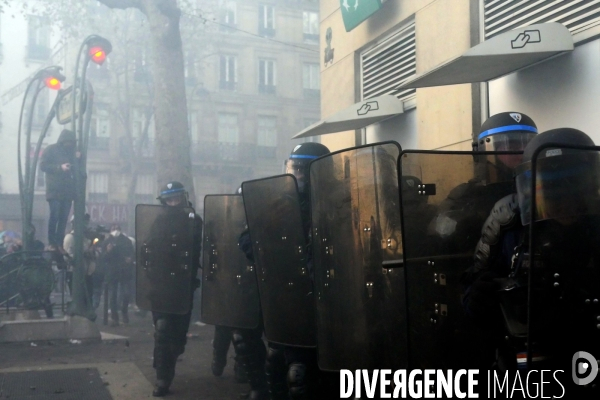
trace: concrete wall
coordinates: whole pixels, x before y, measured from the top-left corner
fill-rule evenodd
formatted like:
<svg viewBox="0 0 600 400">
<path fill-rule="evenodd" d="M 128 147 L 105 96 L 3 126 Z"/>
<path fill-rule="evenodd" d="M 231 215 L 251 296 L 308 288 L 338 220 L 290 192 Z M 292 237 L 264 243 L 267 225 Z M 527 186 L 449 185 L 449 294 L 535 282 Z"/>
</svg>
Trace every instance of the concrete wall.
<svg viewBox="0 0 600 400">
<path fill-rule="evenodd" d="M 478 2 L 471 0 L 387 0 L 379 11 L 350 32 L 345 32 L 339 0 L 321 0 L 321 54 L 324 55 L 326 30 L 331 27 L 333 33 L 331 47 L 335 49 L 333 63 L 325 65 L 322 58 L 321 114 L 325 118 L 360 100 L 360 75 L 358 59 L 360 53 L 414 19 L 416 32 L 416 58 L 417 74 L 426 71 L 460 54 L 472 46 L 478 38 L 473 27 L 478 25 Z M 393 139 L 424 149 L 469 149 L 474 123 L 474 114 L 479 115 L 477 103 L 473 114 L 473 85 L 460 85 L 446 87 L 417 90 L 416 117 L 410 117 L 401 124 L 405 129 L 415 129 L 410 131 L 399 132 L 394 124 L 384 123 L 376 128 L 377 134 L 367 132 L 367 139 L 382 137 Z M 355 145 L 355 131 L 322 136 L 322 142 L 333 150 Z M 385 131 L 389 128 L 397 131 Z M 411 122 L 416 119 L 416 125 Z"/>
</svg>

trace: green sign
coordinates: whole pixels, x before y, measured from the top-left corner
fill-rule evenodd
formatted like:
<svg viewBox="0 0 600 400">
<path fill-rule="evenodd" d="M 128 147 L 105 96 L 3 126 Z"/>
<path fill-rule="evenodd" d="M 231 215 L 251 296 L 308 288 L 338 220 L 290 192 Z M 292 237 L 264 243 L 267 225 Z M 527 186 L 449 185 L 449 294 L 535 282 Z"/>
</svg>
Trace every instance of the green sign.
<svg viewBox="0 0 600 400">
<path fill-rule="evenodd" d="M 346 31 L 349 32 L 380 9 L 382 0 L 340 0 L 342 15 Z"/>
</svg>

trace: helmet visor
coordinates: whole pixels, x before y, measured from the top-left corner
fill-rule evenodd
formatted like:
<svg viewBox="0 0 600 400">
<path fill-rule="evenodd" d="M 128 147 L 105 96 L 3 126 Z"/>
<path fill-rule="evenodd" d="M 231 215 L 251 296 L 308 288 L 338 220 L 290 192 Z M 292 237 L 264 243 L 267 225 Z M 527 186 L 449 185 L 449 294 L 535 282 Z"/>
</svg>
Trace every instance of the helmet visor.
<svg viewBox="0 0 600 400">
<path fill-rule="evenodd" d="M 575 222 L 578 217 L 585 215 L 599 215 L 600 196 L 599 192 L 600 184 L 600 165 L 596 151 L 580 150 L 569 150 L 569 154 L 538 159 L 536 169 L 536 181 L 533 195 L 531 191 L 532 175 L 530 162 L 524 164 L 520 167 L 516 180 L 518 199 L 521 212 L 521 218 L 523 225 L 529 224 L 532 218 L 536 221 L 553 219 L 565 225 Z M 535 212 L 532 216 L 532 199 L 534 195 L 536 202 Z M 562 149 L 554 149 L 551 151 L 559 151 Z"/>
<path fill-rule="evenodd" d="M 303 192 L 306 186 L 306 182 L 308 179 L 308 165 L 312 158 L 310 159 L 290 159 L 286 160 L 285 167 L 285 173 L 294 175 L 297 181 L 299 191 Z"/>
</svg>

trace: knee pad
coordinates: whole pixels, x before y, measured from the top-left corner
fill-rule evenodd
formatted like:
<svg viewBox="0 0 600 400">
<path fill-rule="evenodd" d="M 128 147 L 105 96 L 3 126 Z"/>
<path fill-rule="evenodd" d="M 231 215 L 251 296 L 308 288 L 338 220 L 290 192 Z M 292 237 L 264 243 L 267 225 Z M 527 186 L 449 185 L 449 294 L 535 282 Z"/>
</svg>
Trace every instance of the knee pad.
<svg viewBox="0 0 600 400">
<path fill-rule="evenodd" d="M 307 372 L 307 368 L 305 364 L 293 362 L 289 367 L 287 377 L 287 381 L 289 393 L 291 399 L 303 399 L 308 398 Z"/>
<path fill-rule="evenodd" d="M 157 344 L 169 343 L 170 329 L 170 325 L 167 319 L 161 319 L 156 320 L 155 327 L 155 340 Z"/>
<path fill-rule="evenodd" d="M 250 347 L 249 347 L 247 342 L 242 334 L 236 331 L 235 331 L 232 336 L 232 341 L 236 355 L 240 357 L 243 357 L 248 355 L 251 351 Z"/>
</svg>

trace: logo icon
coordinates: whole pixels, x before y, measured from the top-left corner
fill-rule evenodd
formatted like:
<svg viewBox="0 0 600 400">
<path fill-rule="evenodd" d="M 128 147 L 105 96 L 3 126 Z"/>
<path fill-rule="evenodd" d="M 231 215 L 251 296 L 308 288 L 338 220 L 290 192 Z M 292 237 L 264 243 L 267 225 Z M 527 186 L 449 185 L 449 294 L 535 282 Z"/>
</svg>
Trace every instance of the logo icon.
<svg viewBox="0 0 600 400">
<path fill-rule="evenodd" d="M 596 377 L 598 373 L 598 363 L 593 355 L 587 352 L 583 351 L 579 351 L 574 354 L 572 361 L 572 377 L 575 384 L 580 385 L 586 385 L 592 382 Z"/>
<path fill-rule="evenodd" d="M 510 116 L 518 123 L 520 122 L 522 118 L 521 114 L 517 113 L 510 113 Z"/>
<path fill-rule="evenodd" d="M 172 184 L 170 182 L 168 185 L 167 183 L 167 188 L 170 189 L 172 188 Z"/>
<path fill-rule="evenodd" d="M 511 49 L 519 49 L 525 47 L 529 43 L 541 43 L 541 35 L 539 30 L 526 30 L 523 32 L 518 34 L 518 36 L 513 40 L 511 40 Z"/>
<path fill-rule="evenodd" d="M 365 115 L 369 112 L 372 111 L 379 110 L 379 106 L 377 101 L 369 101 L 365 103 L 357 110 L 357 114 L 360 116 L 361 115 Z"/>
</svg>

